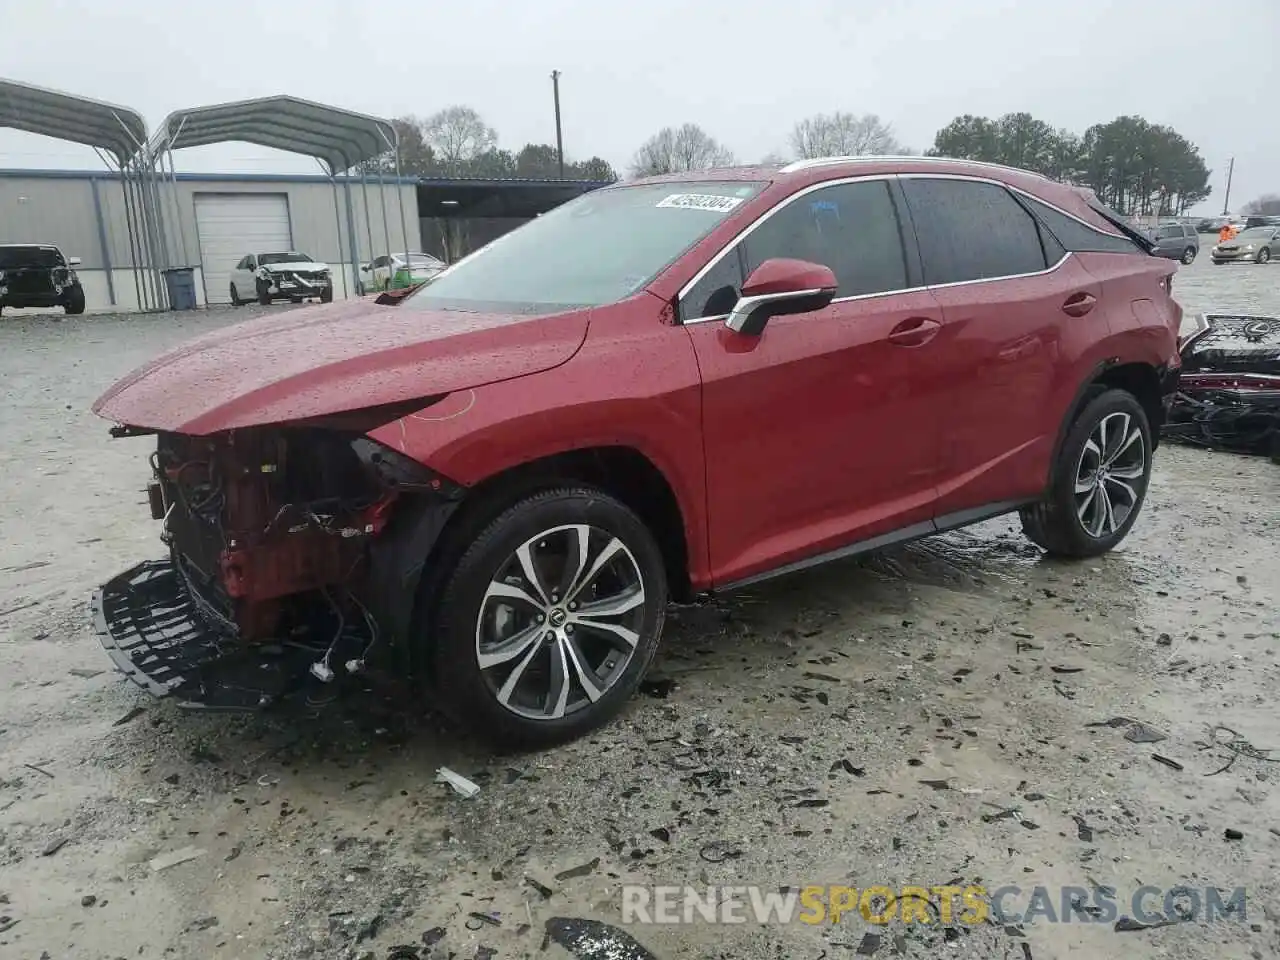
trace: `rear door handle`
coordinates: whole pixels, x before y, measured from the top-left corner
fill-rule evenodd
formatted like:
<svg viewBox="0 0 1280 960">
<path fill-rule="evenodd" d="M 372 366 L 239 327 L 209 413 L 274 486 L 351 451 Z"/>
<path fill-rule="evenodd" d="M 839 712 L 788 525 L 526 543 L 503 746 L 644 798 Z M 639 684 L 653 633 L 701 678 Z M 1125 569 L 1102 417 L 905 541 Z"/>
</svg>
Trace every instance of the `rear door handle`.
<svg viewBox="0 0 1280 960">
<path fill-rule="evenodd" d="M 897 324 L 888 335 L 889 342 L 896 345 L 912 347 L 922 345 L 933 339 L 941 329 L 941 324 L 934 320 L 924 317 L 913 317 L 904 320 Z"/>
<path fill-rule="evenodd" d="M 1062 307 L 1063 312 L 1074 317 L 1081 317 L 1090 312 L 1096 304 L 1096 298 L 1089 293 L 1081 292 L 1073 295 L 1066 300 Z"/>
</svg>

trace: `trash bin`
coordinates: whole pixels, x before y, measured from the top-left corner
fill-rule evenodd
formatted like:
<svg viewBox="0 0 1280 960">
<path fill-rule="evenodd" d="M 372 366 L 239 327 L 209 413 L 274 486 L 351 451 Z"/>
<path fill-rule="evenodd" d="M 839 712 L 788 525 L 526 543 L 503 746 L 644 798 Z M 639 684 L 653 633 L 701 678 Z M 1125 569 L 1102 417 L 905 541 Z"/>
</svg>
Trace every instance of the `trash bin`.
<svg viewBox="0 0 1280 960">
<path fill-rule="evenodd" d="M 194 310 L 197 306 L 197 300 L 193 267 L 180 267 L 163 270 L 169 302 L 172 310 Z"/>
</svg>

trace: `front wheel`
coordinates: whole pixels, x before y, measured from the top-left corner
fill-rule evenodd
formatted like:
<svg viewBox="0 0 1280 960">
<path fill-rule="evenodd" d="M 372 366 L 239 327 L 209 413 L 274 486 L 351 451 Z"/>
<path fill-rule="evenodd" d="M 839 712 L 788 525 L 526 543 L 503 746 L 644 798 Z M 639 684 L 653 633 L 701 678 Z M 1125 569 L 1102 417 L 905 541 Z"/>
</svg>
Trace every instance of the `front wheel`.
<svg viewBox="0 0 1280 960">
<path fill-rule="evenodd" d="M 1269 248 L 1264 248 L 1258 251 L 1256 258 L 1256 262 L 1259 264 L 1264 264 L 1270 261 L 1271 255 Z"/>
<path fill-rule="evenodd" d="M 563 486 L 529 496 L 503 511 L 472 540 L 430 603 L 433 612 L 430 663 L 435 694 L 443 712 L 500 747 L 540 747 L 571 740 L 605 724 L 618 713 L 635 690 L 655 655 L 663 625 L 668 594 L 663 559 L 651 533 L 628 507 L 596 489 Z"/>
<path fill-rule="evenodd" d="M 265 306 L 271 305 L 272 299 L 269 290 L 269 286 L 259 281 L 257 284 L 257 298 L 260 305 Z"/>
<path fill-rule="evenodd" d="M 334 293 L 332 285 L 323 289 L 320 295 L 320 303 L 331 303 L 333 300 Z"/>
<path fill-rule="evenodd" d="M 1194 248 L 1189 247 L 1185 250 L 1181 260 L 1182 264 L 1189 265 L 1195 260 L 1197 252 Z"/>
<path fill-rule="evenodd" d="M 66 315 L 78 315 L 84 313 L 86 306 L 86 299 L 84 291 L 81 286 L 77 285 L 70 288 L 64 303 L 64 310 Z"/>
<path fill-rule="evenodd" d="M 1152 438 L 1145 410 L 1133 395 L 1123 390 L 1109 389 L 1095 396 L 1084 408 L 1069 431 L 1055 462 L 1051 487 L 1044 501 L 1020 511 L 1023 529 L 1028 537 L 1051 554 L 1071 558 L 1093 557 L 1108 552 L 1123 540 L 1136 520 L 1147 492 L 1152 462 Z"/>
</svg>

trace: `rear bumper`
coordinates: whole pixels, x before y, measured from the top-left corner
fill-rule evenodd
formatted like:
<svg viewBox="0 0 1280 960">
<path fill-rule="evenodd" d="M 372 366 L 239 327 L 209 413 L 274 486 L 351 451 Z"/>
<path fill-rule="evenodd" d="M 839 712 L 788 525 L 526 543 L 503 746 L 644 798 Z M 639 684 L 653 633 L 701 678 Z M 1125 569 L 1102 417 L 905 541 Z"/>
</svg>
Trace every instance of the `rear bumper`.
<svg viewBox="0 0 1280 960">
<path fill-rule="evenodd" d="M 94 623 L 101 643 L 116 668 L 140 687 L 157 697 L 171 697 L 183 708 L 250 712 L 269 706 L 306 684 L 311 657 L 307 651 L 263 646 L 245 646 L 212 628 L 202 619 L 178 571 L 169 559 L 140 563 L 107 581 L 93 595 Z"/>
</svg>

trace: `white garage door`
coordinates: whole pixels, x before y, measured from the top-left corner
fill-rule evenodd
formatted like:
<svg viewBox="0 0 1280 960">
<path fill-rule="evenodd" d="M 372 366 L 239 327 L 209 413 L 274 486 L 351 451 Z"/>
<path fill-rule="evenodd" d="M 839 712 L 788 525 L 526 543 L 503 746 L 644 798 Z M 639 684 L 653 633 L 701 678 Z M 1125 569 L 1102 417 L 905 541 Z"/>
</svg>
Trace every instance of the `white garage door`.
<svg viewBox="0 0 1280 960">
<path fill-rule="evenodd" d="M 288 200 L 286 194 L 196 194 L 194 200 L 203 276 L 207 300 L 211 303 L 229 303 L 230 272 L 246 254 L 291 250 L 292 246 Z"/>
</svg>

